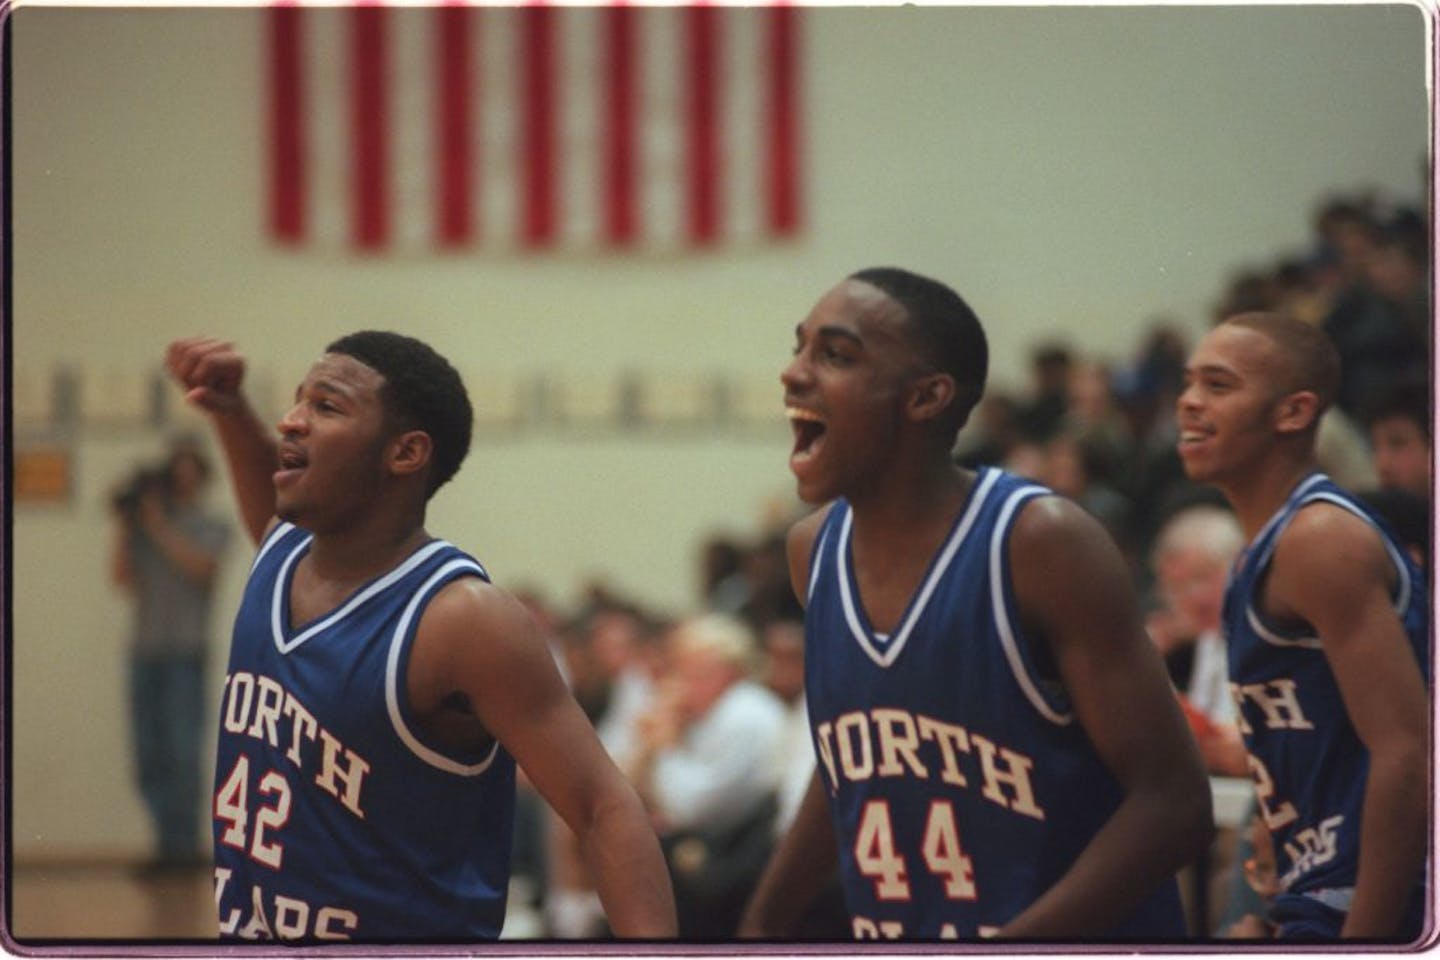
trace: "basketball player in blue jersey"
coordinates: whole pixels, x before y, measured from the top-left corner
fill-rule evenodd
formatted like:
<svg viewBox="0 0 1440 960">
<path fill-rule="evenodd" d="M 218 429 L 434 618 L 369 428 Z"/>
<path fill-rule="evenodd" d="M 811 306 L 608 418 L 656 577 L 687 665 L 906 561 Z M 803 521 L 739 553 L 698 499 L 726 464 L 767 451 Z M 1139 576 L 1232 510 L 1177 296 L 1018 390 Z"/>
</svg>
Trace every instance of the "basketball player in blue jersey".
<svg viewBox="0 0 1440 960">
<path fill-rule="evenodd" d="M 1186 936 L 1174 873 L 1201 853 L 1212 834 L 1210 795 L 1199 755 L 1158 654 L 1143 630 L 1127 567 L 1100 525 L 1073 503 L 997 468 L 963 469 L 951 460 L 955 437 L 983 392 L 988 350 L 980 323 L 961 298 L 944 285 L 897 268 L 857 272 L 829 291 L 797 328 L 794 358 L 781 377 L 796 440 L 790 462 L 802 500 L 826 506 L 792 528 L 788 542 L 793 586 L 806 607 L 806 695 L 818 768 L 795 822 L 777 849 L 747 910 L 740 933 L 765 938 L 783 937 L 838 863 L 853 934 L 859 939 L 1026 939 L 1170 941 Z"/>
<path fill-rule="evenodd" d="M 1336 394 L 1341 360 L 1323 330 L 1274 313 L 1234 315 L 1207 333 L 1188 360 L 1185 389 L 1178 400 L 1179 452 L 1189 477 L 1220 488 L 1235 510 L 1250 543 L 1231 572 L 1224 606 L 1231 690 L 1238 707 L 1261 816 L 1274 841 L 1279 885 L 1270 920 L 1279 938 L 1379 938 L 1413 940 L 1421 935 L 1429 794 L 1429 600 L 1424 577 L 1380 523 L 1357 500 L 1318 471 L 1314 447 L 1319 421 Z"/>
<path fill-rule="evenodd" d="M 222 938 L 450 942 L 497 938 L 503 925 L 513 823 L 515 762 L 576 834 L 614 931 L 621 938 L 673 938 L 675 914 L 666 867 L 644 809 L 605 751 L 563 682 L 528 612 L 468 555 L 425 531 L 425 510 L 432 494 L 455 474 L 469 446 L 472 413 L 462 382 L 450 364 L 420 341 L 392 333 L 362 332 L 339 339 L 312 365 L 275 434 L 261 423 L 241 390 L 246 363 L 229 343 L 205 338 L 177 341 L 168 348 L 166 364 L 192 403 L 208 414 L 225 451 L 244 524 L 259 546 L 235 625 L 221 711 L 214 800 L 215 882 Z"/>
</svg>

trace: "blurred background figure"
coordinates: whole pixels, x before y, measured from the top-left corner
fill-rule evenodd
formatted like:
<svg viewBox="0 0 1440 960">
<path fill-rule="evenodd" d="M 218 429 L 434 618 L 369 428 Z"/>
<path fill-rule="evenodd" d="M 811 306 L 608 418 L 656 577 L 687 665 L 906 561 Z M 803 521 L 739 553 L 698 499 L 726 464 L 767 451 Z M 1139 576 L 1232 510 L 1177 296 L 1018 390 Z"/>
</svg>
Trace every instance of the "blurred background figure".
<svg viewBox="0 0 1440 960">
<path fill-rule="evenodd" d="M 217 575 L 231 525 L 205 507 L 202 498 L 210 478 L 210 465 L 196 440 L 177 437 L 161 464 L 140 466 L 111 495 L 115 526 L 111 570 L 113 582 L 131 597 L 133 617 L 130 629 L 129 694 L 135 777 L 155 833 L 154 857 L 143 865 L 142 873 L 156 875 L 193 869 L 209 862 L 200 852 L 200 817 L 202 812 L 201 735 L 205 725 L 204 674 L 211 634 L 211 612 Z"/>
<path fill-rule="evenodd" d="M 780 776 L 777 758 L 785 738 L 787 710 L 779 697 L 754 678 L 758 655 L 754 634 L 743 620 L 710 613 L 680 622 L 667 637 L 668 670 L 650 710 L 639 721 L 637 750 L 628 760 L 628 773 L 650 810 L 668 858 L 675 890 L 680 936 L 687 939 L 734 938 L 740 913 L 771 850 Z"/>
<path fill-rule="evenodd" d="M 1030 392 L 1022 399 L 1017 415 L 1020 430 L 1029 438 L 1038 442 L 1046 441 L 1060 426 L 1069 406 L 1069 385 L 1074 359 L 1072 351 L 1068 344 L 1057 340 L 1038 344 L 1030 351 Z"/>
<path fill-rule="evenodd" d="M 1375 393 L 1365 406 L 1365 426 L 1376 480 L 1374 488 L 1360 490 L 1359 495 L 1385 522 L 1421 568 L 1429 569 L 1432 549 L 1433 451 L 1432 393 L 1427 381 L 1413 378 L 1400 380 Z"/>
<path fill-rule="evenodd" d="M 586 599 L 580 614 L 566 629 L 565 657 L 574 694 L 595 727 L 601 743 L 623 771 L 639 746 L 639 722 L 652 706 L 661 665 L 654 656 L 659 629 L 639 607 L 622 599 L 601 584 L 593 583 L 585 590 Z M 553 811 L 545 807 L 540 818 L 547 882 L 539 902 L 550 934 L 564 939 L 594 939 L 608 936 L 604 912 L 574 835 Z"/>
<path fill-rule="evenodd" d="M 1417 378 L 1395 382 L 1373 394 L 1365 410 L 1366 429 L 1378 485 L 1383 488 L 1404 490 L 1427 501 L 1432 497 L 1432 408 L 1429 388 L 1425 380 Z"/>
<path fill-rule="evenodd" d="M 1225 584 L 1231 567 L 1244 544 L 1244 535 L 1232 512 L 1222 507 L 1203 504 L 1182 509 L 1162 526 L 1153 551 L 1154 576 L 1161 607 L 1150 615 L 1146 626 L 1171 669 L 1210 773 L 1227 776 L 1246 776 L 1248 772 L 1228 684 L 1227 652 L 1221 630 Z"/>
<path fill-rule="evenodd" d="M 792 823 L 812 777 L 816 763 L 804 693 L 804 658 L 805 640 L 803 618 L 785 618 L 772 621 L 761 631 L 764 662 L 762 677 L 764 684 L 785 704 L 786 716 L 783 740 L 777 753 L 778 807 L 773 824 L 773 838 L 777 843 Z M 793 935 L 800 940 L 849 940 L 852 926 L 845 904 L 839 876 L 838 870 L 797 925 Z"/>
<path fill-rule="evenodd" d="M 1217 834 L 1205 854 L 1187 870 L 1190 882 L 1183 885 L 1193 930 L 1203 934 L 1225 928 L 1234 917 L 1263 910 L 1245 881 L 1242 864 L 1254 853 L 1242 828 L 1253 805 L 1245 747 L 1237 724 L 1235 707 L 1229 690 L 1227 650 L 1221 630 L 1224 594 L 1229 569 L 1245 544 L 1243 532 L 1233 513 L 1224 506 L 1201 503 L 1179 509 L 1161 526 L 1151 555 L 1155 589 L 1161 605 L 1147 620 L 1147 630 L 1162 652 L 1176 682 L 1181 703 L 1211 778 L 1246 778 L 1244 784 L 1222 784 L 1246 797 L 1240 819 L 1227 824 L 1217 815 Z"/>
<path fill-rule="evenodd" d="M 1009 394 L 1000 389 L 992 389 L 987 392 L 977 406 L 970 422 L 960 435 L 955 458 L 960 465 L 972 469 L 982 466 L 995 466 L 1005 462 L 1011 449 L 1022 440 L 1018 402 Z"/>
</svg>

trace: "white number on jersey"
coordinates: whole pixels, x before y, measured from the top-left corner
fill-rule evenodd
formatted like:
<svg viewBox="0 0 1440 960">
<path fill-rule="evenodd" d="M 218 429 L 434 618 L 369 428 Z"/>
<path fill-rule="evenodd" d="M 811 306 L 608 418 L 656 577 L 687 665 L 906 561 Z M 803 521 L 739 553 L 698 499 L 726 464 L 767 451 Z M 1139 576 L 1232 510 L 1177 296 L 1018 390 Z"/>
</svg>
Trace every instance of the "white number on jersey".
<svg viewBox="0 0 1440 960">
<path fill-rule="evenodd" d="M 1247 755 L 1247 759 L 1256 787 L 1257 803 L 1265 825 L 1269 830 L 1274 831 L 1294 821 L 1299 815 L 1291 802 L 1282 800 L 1277 802 L 1275 798 L 1275 784 L 1265 765 L 1253 755 Z"/>
<path fill-rule="evenodd" d="M 911 894 L 905 859 L 896 849 L 889 803 L 884 800 L 870 800 L 863 810 L 854 847 L 854 853 L 860 872 L 875 882 L 876 899 L 883 901 L 908 900 Z M 953 900 L 976 900 L 977 894 L 972 859 L 964 853 L 952 803 L 935 799 L 931 804 L 921 846 L 921 854 L 929 871 L 943 881 L 946 896 Z"/>
<path fill-rule="evenodd" d="M 250 857 L 278 871 L 283 859 L 283 845 L 277 840 L 267 839 L 267 831 L 278 831 L 290 819 L 291 791 L 285 776 L 271 769 L 259 782 L 256 793 L 272 799 L 270 803 L 261 805 L 255 816 L 255 829 L 249 844 Z M 250 817 L 248 790 L 249 761 L 247 756 L 242 755 L 214 797 L 214 818 L 227 825 L 221 834 L 221 842 L 238 849 L 246 850 L 246 838 Z"/>
<path fill-rule="evenodd" d="M 911 896 L 904 861 L 895 851 L 889 805 L 883 800 L 871 800 L 864 807 L 855 845 L 855 856 L 861 872 L 875 881 L 877 900 L 907 900 Z"/>
</svg>

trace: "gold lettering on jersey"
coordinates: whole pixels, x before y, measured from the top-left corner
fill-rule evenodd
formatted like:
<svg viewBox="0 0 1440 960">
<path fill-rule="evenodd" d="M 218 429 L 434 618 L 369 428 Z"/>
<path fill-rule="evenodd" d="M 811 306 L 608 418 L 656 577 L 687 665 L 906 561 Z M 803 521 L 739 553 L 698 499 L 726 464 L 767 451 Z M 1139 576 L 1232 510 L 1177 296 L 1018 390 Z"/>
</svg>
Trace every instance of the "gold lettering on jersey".
<svg viewBox="0 0 1440 960">
<path fill-rule="evenodd" d="M 852 921 L 852 937 L 857 940 L 899 940 L 908 936 L 903 926 L 899 921 L 878 921 L 862 916 L 853 916 Z M 959 940 L 959 933 L 955 924 L 946 922 L 942 925 L 936 939 L 944 941 Z M 999 926 L 980 924 L 975 935 L 982 939 L 994 938 L 1000 930 Z"/>
<path fill-rule="evenodd" d="M 359 806 L 359 794 L 364 776 L 370 769 L 369 765 L 322 728 L 320 732 L 323 744 L 321 773 L 315 777 L 315 783 L 327 792 L 341 800 L 343 804 L 362 819 L 364 815 Z M 344 792 L 340 791 L 336 785 L 337 778 L 344 783 Z M 343 750 L 343 762 L 341 756 Z"/>
<path fill-rule="evenodd" d="M 242 925 L 242 910 L 236 906 L 220 917 L 219 931 L 222 936 L 231 936 L 249 940 L 299 940 L 303 939 L 326 940 L 349 940 L 358 927 L 359 917 L 354 911 L 327 905 L 315 909 L 306 901 L 280 894 L 267 894 L 259 885 L 252 885 L 250 891 L 250 918 Z M 233 874 L 229 869 L 216 867 L 214 873 L 216 906 L 220 909 Z"/>
<path fill-rule="evenodd" d="M 873 751 L 867 715 L 862 712 L 851 712 L 839 718 L 835 726 L 841 768 L 849 780 L 867 780 L 873 773 Z"/>
<path fill-rule="evenodd" d="M 959 787 L 967 786 L 968 782 L 960 771 L 956 752 L 968 753 L 970 749 L 968 732 L 963 728 L 922 715 L 917 718 L 917 727 L 922 738 L 928 741 L 932 741 L 938 746 L 942 763 L 940 774 L 942 782 Z"/>
<path fill-rule="evenodd" d="M 907 770 L 918 778 L 926 779 L 929 775 L 927 770 L 917 757 L 916 752 L 919 745 L 919 735 L 914 717 L 906 711 L 894 709 L 875 709 L 870 712 L 878 734 L 881 761 L 877 769 L 878 774 L 883 777 L 902 776 Z"/>
<path fill-rule="evenodd" d="M 1043 808 L 1037 803 L 1032 777 L 1034 759 L 957 725 L 896 708 L 873 708 L 867 711 L 853 711 L 815 726 L 816 749 L 832 792 L 838 791 L 841 782 L 859 782 L 877 778 L 912 777 L 919 780 L 937 777 L 945 784 L 963 788 L 978 782 L 982 798 L 1011 811 L 1038 820 L 1046 819 Z"/>
<path fill-rule="evenodd" d="M 364 819 L 362 792 L 365 778 L 371 768 L 365 759 L 346 746 L 332 733 L 319 724 L 313 714 L 277 681 L 267 676 L 237 672 L 226 677 L 222 721 L 226 732 L 250 737 L 277 749 L 284 745 L 284 756 L 298 770 L 314 773 L 314 782 L 359 818 Z M 289 730 L 281 734 L 288 720 Z"/>
<path fill-rule="evenodd" d="M 1237 704 L 1241 707 L 1242 733 L 1250 732 L 1250 727 L 1244 720 L 1244 707 L 1247 702 L 1253 703 L 1260 708 L 1264 725 L 1267 729 L 1304 730 L 1315 729 L 1305 716 L 1298 698 L 1297 683 L 1291 679 L 1278 679 L 1262 683 L 1231 685 Z"/>
<path fill-rule="evenodd" d="M 1036 806 L 1030 775 L 1034 761 L 1007 748 L 999 747 L 991 741 L 976 734 L 972 734 L 970 740 L 979 754 L 984 778 L 982 793 L 989 800 L 1035 819 L 1044 819 L 1043 811 Z M 1009 786 L 1009 794 L 1005 791 L 1004 786 Z"/>
</svg>

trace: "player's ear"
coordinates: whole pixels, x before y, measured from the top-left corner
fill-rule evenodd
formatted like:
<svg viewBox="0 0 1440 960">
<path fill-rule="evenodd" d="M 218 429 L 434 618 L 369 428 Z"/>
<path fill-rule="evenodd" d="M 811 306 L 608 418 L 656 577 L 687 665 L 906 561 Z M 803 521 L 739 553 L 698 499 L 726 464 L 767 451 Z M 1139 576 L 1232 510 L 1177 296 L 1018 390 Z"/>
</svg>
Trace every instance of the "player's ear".
<svg viewBox="0 0 1440 960">
<path fill-rule="evenodd" d="M 956 400 L 956 382 L 950 374 L 936 372 L 924 375 L 916 378 L 912 381 L 906 411 L 908 419 L 919 422 L 933 419 L 941 414 Z"/>
<path fill-rule="evenodd" d="M 388 449 L 388 464 L 392 473 L 403 476 L 416 473 L 422 470 L 429 464 L 433 450 L 433 440 L 427 432 L 420 430 L 409 430 L 401 433 L 391 440 Z"/>
<path fill-rule="evenodd" d="M 1275 426 L 1277 431 L 1284 434 L 1300 433 L 1314 426 L 1321 412 L 1320 397 L 1312 391 L 1302 390 L 1283 396 L 1277 403 L 1275 413 Z"/>
</svg>

